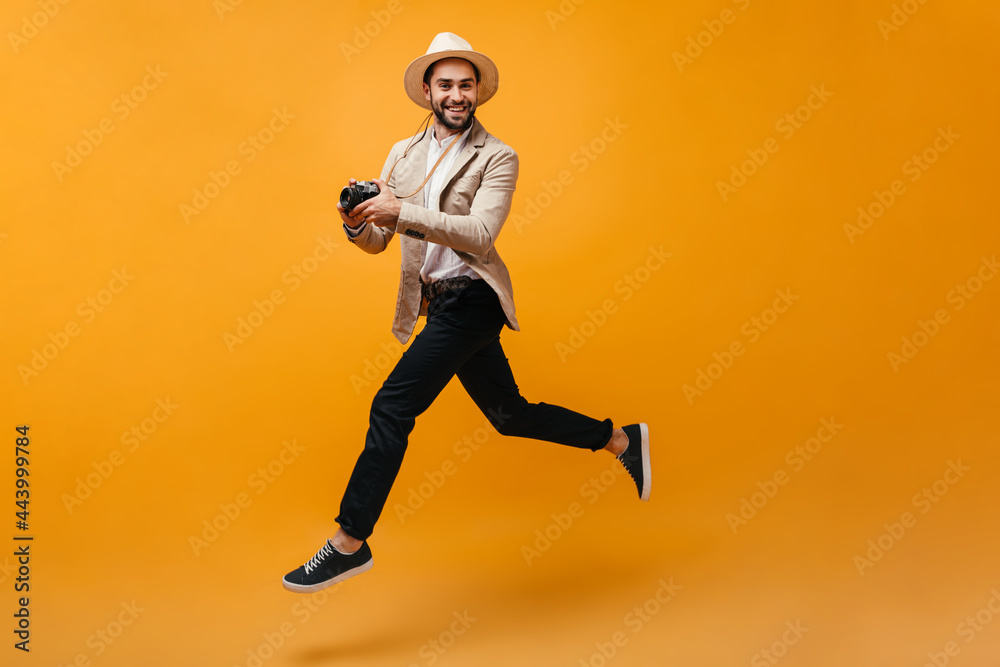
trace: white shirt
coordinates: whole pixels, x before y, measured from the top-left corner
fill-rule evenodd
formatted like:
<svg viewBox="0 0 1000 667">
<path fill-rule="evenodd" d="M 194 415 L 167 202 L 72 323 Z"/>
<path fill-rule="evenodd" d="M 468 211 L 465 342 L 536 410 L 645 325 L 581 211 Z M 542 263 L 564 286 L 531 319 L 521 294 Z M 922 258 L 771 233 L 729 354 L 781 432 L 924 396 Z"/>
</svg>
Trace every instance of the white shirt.
<svg viewBox="0 0 1000 667">
<path fill-rule="evenodd" d="M 440 195 L 448 173 L 458 155 L 462 151 L 471 130 L 471 126 L 462 133 L 446 138 L 440 144 L 433 134 L 433 129 L 427 156 L 427 163 L 425 173 L 429 172 L 444 150 L 454 141 L 458 142 L 443 159 L 424 188 L 424 207 L 433 210 L 439 210 Z M 427 241 L 427 251 L 420 273 L 421 280 L 425 283 L 429 283 L 446 278 L 464 275 L 474 279 L 481 278 L 476 272 L 465 264 L 451 248 Z"/>
</svg>

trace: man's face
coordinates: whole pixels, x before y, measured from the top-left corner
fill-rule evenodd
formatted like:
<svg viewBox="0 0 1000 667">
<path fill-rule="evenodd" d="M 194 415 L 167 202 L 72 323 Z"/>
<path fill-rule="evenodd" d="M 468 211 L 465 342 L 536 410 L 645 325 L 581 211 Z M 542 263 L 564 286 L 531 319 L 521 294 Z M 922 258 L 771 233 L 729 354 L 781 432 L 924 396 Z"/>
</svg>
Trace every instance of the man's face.
<svg viewBox="0 0 1000 667">
<path fill-rule="evenodd" d="M 429 80 L 431 85 L 424 83 L 423 88 L 426 99 L 430 100 L 433 111 L 439 123 L 451 130 L 465 131 L 472 123 L 478 100 L 478 85 L 472 65 L 466 60 L 458 58 L 446 58 L 435 63 Z"/>
</svg>

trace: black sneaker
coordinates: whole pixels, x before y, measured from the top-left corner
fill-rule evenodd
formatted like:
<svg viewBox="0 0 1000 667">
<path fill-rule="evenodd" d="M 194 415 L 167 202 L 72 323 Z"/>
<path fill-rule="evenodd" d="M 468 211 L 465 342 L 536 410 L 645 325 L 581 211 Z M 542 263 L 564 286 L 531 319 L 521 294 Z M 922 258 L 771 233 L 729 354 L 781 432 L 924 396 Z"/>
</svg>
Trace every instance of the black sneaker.
<svg viewBox="0 0 1000 667">
<path fill-rule="evenodd" d="M 641 501 L 648 501 L 651 487 L 651 473 L 649 453 L 649 437 L 648 428 L 645 422 L 621 427 L 628 438 L 628 445 L 625 451 L 617 457 L 636 484 Z"/>
<path fill-rule="evenodd" d="M 372 552 L 365 541 L 354 554 L 345 555 L 335 549 L 332 542 L 328 539 L 326 544 L 306 563 L 284 577 L 282 581 L 284 588 L 290 591 L 300 593 L 311 593 L 336 584 L 346 579 L 369 570 L 373 565 Z"/>
</svg>

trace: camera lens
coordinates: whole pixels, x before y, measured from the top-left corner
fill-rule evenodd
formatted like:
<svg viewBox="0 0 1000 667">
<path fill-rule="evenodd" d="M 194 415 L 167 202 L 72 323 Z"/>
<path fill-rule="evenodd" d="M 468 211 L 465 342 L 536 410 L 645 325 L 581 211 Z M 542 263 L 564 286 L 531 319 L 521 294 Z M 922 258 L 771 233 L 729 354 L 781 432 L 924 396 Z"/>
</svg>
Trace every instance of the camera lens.
<svg viewBox="0 0 1000 667">
<path fill-rule="evenodd" d="M 343 187 L 340 197 L 340 205 L 345 211 L 349 211 L 361 201 L 361 197 L 354 186 Z"/>
</svg>

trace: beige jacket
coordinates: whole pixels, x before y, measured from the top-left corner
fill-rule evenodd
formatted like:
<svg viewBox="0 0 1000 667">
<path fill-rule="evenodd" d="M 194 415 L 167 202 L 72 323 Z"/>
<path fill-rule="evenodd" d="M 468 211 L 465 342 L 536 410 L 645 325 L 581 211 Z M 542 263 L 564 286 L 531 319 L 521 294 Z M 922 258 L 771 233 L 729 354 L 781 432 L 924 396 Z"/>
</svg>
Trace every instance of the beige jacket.
<svg viewBox="0 0 1000 667">
<path fill-rule="evenodd" d="M 491 286 L 498 296 L 507 318 L 507 325 L 518 331 L 510 276 L 494 245 L 509 213 L 518 174 L 518 156 L 514 150 L 487 132 L 478 119 L 474 119 L 474 124 L 461 151 L 454 161 L 441 191 L 439 211 L 423 207 L 423 190 L 402 201 L 399 217 L 394 229 L 366 224 L 355 238 L 347 238 L 364 251 L 374 254 L 384 251 L 395 234 L 401 234 L 401 272 L 396 311 L 392 331 L 399 341 L 405 343 L 411 336 L 419 315 L 426 315 L 426 300 L 422 299 L 419 277 L 428 241 L 453 248 L 459 257 Z M 428 145 L 432 138 L 429 128 L 424 138 L 413 144 L 406 157 L 397 164 L 387 185 L 397 196 L 412 193 L 426 176 Z M 409 137 L 393 145 L 380 177 L 385 180 L 391 167 L 410 141 Z"/>
</svg>

